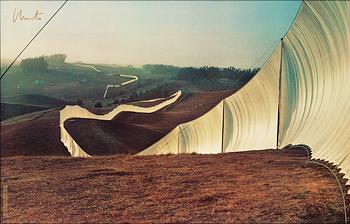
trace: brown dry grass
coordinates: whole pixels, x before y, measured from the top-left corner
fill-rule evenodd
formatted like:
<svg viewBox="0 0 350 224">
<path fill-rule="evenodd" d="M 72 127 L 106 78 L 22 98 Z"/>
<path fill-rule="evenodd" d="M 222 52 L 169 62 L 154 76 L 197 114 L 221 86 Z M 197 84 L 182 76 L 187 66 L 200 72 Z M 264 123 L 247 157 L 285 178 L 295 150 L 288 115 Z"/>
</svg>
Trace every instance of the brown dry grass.
<svg viewBox="0 0 350 224">
<path fill-rule="evenodd" d="M 209 110 L 222 99 L 225 95 L 229 95 L 233 91 L 219 91 L 215 92 L 200 92 L 181 96 L 180 100 L 158 112 L 150 114 L 134 113 L 122 113 L 111 121 L 104 121 L 84 119 L 73 119 L 77 122 L 67 122 L 66 127 L 78 144 L 91 155 L 110 155 L 124 153 L 129 153 L 133 154 L 143 150 L 155 142 L 167 133 L 179 123 L 193 119 L 199 116 Z M 1 157 L 22 156 L 69 156 L 69 153 L 60 140 L 59 117 L 59 109 L 55 109 L 33 114 L 28 114 L 18 117 L 13 118 L 11 122 L 1 123 Z M 89 110 L 97 114 L 106 114 L 116 106 L 107 108 L 90 108 Z M 155 103 L 142 103 L 138 106 L 151 106 Z M 41 144 L 44 140 L 47 144 Z"/>
<path fill-rule="evenodd" d="M 68 156 L 70 155 L 60 140 L 59 115 L 59 109 L 53 109 L 42 112 L 33 114 L 24 115 L 18 120 L 6 124 L 2 123 L 1 126 L 1 157 L 16 156 Z"/>
<path fill-rule="evenodd" d="M 135 223 L 156 222 L 251 223 L 343 223 L 342 203 L 336 181 L 326 168 L 312 164 L 305 166 L 306 155 L 301 151 L 266 150 L 258 151 L 209 155 L 126 156 L 98 157 L 88 159 L 56 157 L 14 157 L 1 159 L 2 189 L 5 184 L 8 188 L 6 213 L 2 217 L 2 221 L 15 222 L 57 222 L 61 223 L 84 222 L 131 222 Z"/>
</svg>

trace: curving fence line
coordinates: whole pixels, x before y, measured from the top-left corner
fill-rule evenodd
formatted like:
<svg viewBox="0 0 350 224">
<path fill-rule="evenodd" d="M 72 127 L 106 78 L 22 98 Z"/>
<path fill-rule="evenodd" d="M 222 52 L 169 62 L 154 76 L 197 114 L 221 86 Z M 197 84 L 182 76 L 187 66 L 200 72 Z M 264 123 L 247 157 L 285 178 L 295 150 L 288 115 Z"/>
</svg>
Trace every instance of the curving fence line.
<svg viewBox="0 0 350 224">
<path fill-rule="evenodd" d="M 124 82 L 120 84 L 112 85 L 107 85 L 106 88 L 105 92 L 103 96 L 103 99 L 105 99 L 108 92 L 109 87 L 110 88 L 114 88 L 113 87 L 117 88 L 124 85 L 129 84 L 138 80 L 138 76 L 134 75 L 123 75 L 121 74 L 118 76 L 123 77 L 131 78 L 133 79 Z"/>
<path fill-rule="evenodd" d="M 350 1 L 303 1 L 297 16 L 290 28 L 279 44 L 254 78 L 239 91 L 228 97 L 204 115 L 194 120 L 176 127 L 164 137 L 137 155 L 151 155 L 173 153 L 214 153 L 273 148 L 282 148 L 288 145 L 304 144 L 308 145 L 313 149 L 312 158 L 326 160 L 338 166 L 344 172 L 349 184 L 350 174 L 350 10 Z"/>
<path fill-rule="evenodd" d="M 85 152 L 76 142 L 64 127 L 64 122 L 69 119 L 74 118 L 80 118 L 102 120 L 110 120 L 114 118 L 118 114 L 122 112 L 151 113 L 161 109 L 177 101 L 181 94 L 181 90 L 172 95 L 166 100 L 154 106 L 148 107 L 141 107 L 133 105 L 128 104 L 124 104 L 120 105 L 110 112 L 104 115 L 97 115 L 91 112 L 86 109 L 79 106 L 67 106 L 60 111 L 60 128 L 61 140 L 69 152 L 73 157 L 90 157 L 90 155 Z"/>
<path fill-rule="evenodd" d="M 173 153 L 219 153 L 272 148 L 282 148 L 289 145 L 305 144 L 313 148 L 312 159 L 326 160 L 340 168 L 349 185 L 350 173 L 350 43 L 350 1 L 303 1 L 296 17 L 288 31 L 256 76 L 239 91 L 223 100 L 203 116 L 189 122 L 178 125 L 164 137 L 137 155 L 153 155 Z M 121 109 L 120 105 L 113 114 L 105 117 L 95 115 L 80 107 L 66 107 L 61 113 L 61 134 L 62 140 L 73 156 L 88 156 L 74 141 L 63 127 L 64 120 L 74 117 L 80 117 L 98 119 L 111 119 Z M 134 108 L 130 105 L 125 106 L 125 111 L 133 110 L 143 112 L 146 108 Z"/>
<path fill-rule="evenodd" d="M 102 71 L 90 65 L 78 64 L 74 64 L 77 66 L 81 67 L 90 68 L 99 73 L 103 72 Z"/>
<path fill-rule="evenodd" d="M 298 16 L 283 41 L 281 89 L 281 115 L 278 140 L 279 148 L 289 144 L 298 144 L 302 143 L 310 146 L 313 150 L 312 158 L 323 159 L 338 165 L 345 174 L 346 179 L 350 179 L 350 59 L 350 1 L 311 1 L 303 3 Z"/>
</svg>

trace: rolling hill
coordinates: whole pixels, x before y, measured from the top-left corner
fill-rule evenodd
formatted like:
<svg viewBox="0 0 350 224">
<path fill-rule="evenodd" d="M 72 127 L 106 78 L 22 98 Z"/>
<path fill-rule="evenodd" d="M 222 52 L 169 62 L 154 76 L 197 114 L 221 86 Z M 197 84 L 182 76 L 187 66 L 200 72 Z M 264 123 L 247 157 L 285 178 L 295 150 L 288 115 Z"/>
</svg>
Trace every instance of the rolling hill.
<svg viewBox="0 0 350 224">
<path fill-rule="evenodd" d="M 72 223 L 79 222 L 100 223 L 104 222 L 163 223 L 232 223 L 342 223 L 344 219 L 341 196 L 335 180 L 328 170 L 314 164 L 305 165 L 306 155 L 301 149 L 288 150 L 270 150 L 208 155 L 123 156 L 116 156 L 85 158 L 43 157 L 14 157 L 1 159 L 1 168 L 2 186 L 7 187 L 9 194 L 8 207 L 1 221 L 14 223 L 27 222 L 43 223 L 49 222 Z"/>
<path fill-rule="evenodd" d="M 40 95 L 32 94 L 26 94 L 24 95 L 18 95 L 10 97 L 1 97 L 1 121 L 17 116 L 38 111 L 46 110 L 51 108 L 55 108 L 59 107 L 60 108 L 70 103 L 68 103 L 62 100 Z"/>
</svg>

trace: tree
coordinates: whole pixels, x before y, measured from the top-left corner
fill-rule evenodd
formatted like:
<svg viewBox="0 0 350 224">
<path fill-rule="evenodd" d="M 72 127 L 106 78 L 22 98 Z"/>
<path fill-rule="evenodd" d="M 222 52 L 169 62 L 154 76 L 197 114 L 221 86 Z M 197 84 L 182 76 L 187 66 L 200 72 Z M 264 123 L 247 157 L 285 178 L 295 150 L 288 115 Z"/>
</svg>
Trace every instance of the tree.
<svg viewBox="0 0 350 224">
<path fill-rule="evenodd" d="M 45 61 L 46 61 L 50 64 L 61 64 L 65 63 L 65 60 L 67 56 L 64 54 L 52 54 L 54 55 L 46 56 L 45 57 Z"/>
<path fill-rule="evenodd" d="M 48 69 L 48 63 L 44 60 L 44 56 L 39 56 L 41 57 L 37 57 L 24 59 L 21 61 L 20 66 L 23 71 L 30 72 L 37 72 L 42 73 L 47 71 Z"/>
<path fill-rule="evenodd" d="M 143 64 L 143 69 L 153 74 L 168 74 L 173 75 L 177 74 L 180 68 L 175 66 L 170 65 L 156 64 L 145 64 L 144 66 Z"/>
<path fill-rule="evenodd" d="M 259 68 L 252 69 L 244 69 L 232 67 L 222 68 L 208 66 L 198 68 L 190 67 L 184 68 L 180 68 L 177 74 L 177 80 L 185 80 L 190 82 L 195 85 L 201 89 L 207 90 L 232 89 L 237 89 L 243 85 L 251 79 L 259 70 Z"/>
</svg>

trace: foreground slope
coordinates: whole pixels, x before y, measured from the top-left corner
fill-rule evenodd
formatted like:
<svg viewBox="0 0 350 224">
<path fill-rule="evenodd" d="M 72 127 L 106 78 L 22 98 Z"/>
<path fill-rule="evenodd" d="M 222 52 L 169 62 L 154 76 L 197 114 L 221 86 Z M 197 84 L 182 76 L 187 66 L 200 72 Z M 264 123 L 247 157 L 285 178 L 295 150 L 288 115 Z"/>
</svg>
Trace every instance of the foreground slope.
<svg viewBox="0 0 350 224">
<path fill-rule="evenodd" d="M 7 189 L 5 213 L 2 217 L 2 221 L 17 222 L 61 222 L 65 223 L 80 222 L 173 222 L 258 223 L 343 223 L 344 219 L 341 197 L 335 180 L 328 170 L 321 166 L 310 164 L 305 166 L 306 156 L 303 151 L 293 150 L 266 150 L 210 155 L 127 156 L 80 158 L 46 157 L 14 157 L 1 159 L 1 179 L 2 189 Z"/>
<path fill-rule="evenodd" d="M 16 156 L 68 156 L 70 155 L 60 140 L 59 123 L 59 109 L 51 109 L 49 110 L 41 111 L 11 118 L 1 123 L 1 157 Z"/>
</svg>

